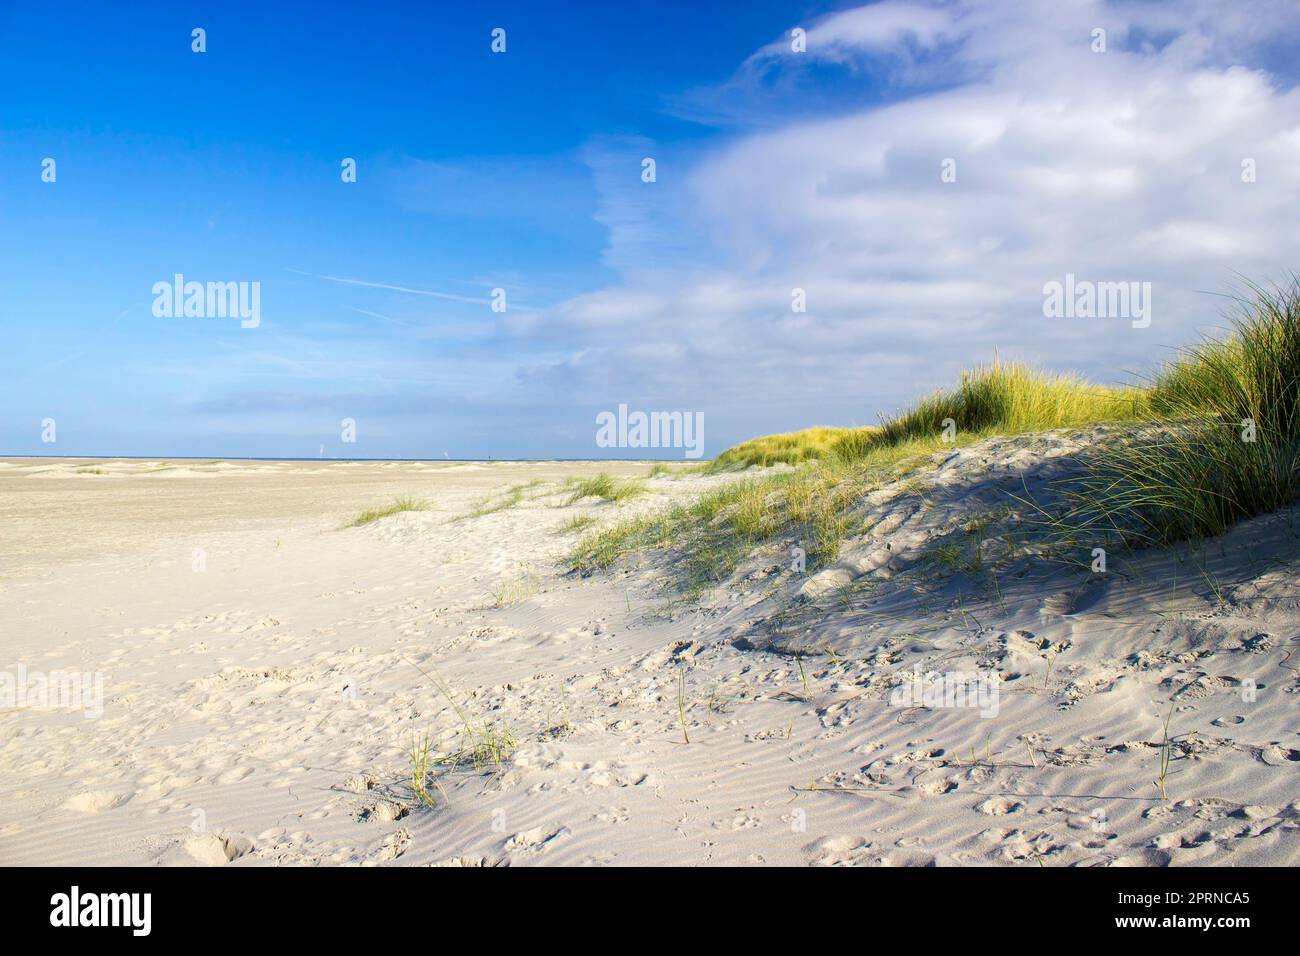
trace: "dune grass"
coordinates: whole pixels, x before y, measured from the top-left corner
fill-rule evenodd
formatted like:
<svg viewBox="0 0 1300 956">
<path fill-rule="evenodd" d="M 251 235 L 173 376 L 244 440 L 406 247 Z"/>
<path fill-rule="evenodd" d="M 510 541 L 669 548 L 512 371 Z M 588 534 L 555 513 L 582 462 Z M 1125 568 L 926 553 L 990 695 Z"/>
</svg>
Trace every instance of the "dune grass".
<svg viewBox="0 0 1300 956">
<path fill-rule="evenodd" d="M 952 390 L 939 390 L 877 427 L 838 428 L 820 427 L 756 438 L 724 451 L 710 464 L 713 471 L 781 463 L 796 465 L 806 462 L 863 461 L 879 450 L 918 439 L 927 440 L 952 435 L 952 445 L 995 434 L 1010 435 L 1100 423 L 1138 420 L 1151 412 L 1148 390 L 1138 387 L 1115 387 L 1092 384 L 1075 375 L 1045 373 L 1023 363 L 996 360 L 990 364 L 963 372 L 960 384 Z"/>
<path fill-rule="evenodd" d="M 571 505 L 584 498 L 594 497 L 610 502 L 619 503 L 647 492 L 643 479 L 636 478 L 626 479 L 618 479 L 605 471 L 593 477 L 581 479 L 571 479 L 566 487 L 570 495 L 566 504 Z"/>
<path fill-rule="evenodd" d="M 434 768 L 471 768 L 478 770 L 489 768 L 499 772 L 505 770 L 518 745 L 518 738 L 509 726 L 491 721 L 487 718 L 475 719 L 456 698 L 451 688 L 433 673 L 408 660 L 407 663 L 420 672 L 449 704 L 459 721 L 458 746 L 449 750 L 434 750 L 427 733 L 420 738 L 409 753 L 412 764 L 412 788 L 425 804 L 432 805 L 427 786 Z"/>
<path fill-rule="evenodd" d="M 760 466 L 767 466 L 779 463 L 798 464 L 804 461 L 830 457 L 841 442 L 863 439 L 879 430 L 870 428 L 814 427 L 800 431 L 763 436 L 738 444 L 720 454 L 710 465 L 710 470 L 717 471 Z"/>
<path fill-rule="evenodd" d="M 402 512 L 425 511 L 429 508 L 428 502 L 423 499 L 408 497 L 398 497 L 390 505 L 364 510 L 351 520 L 345 527 L 356 527 L 366 525 L 386 517 Z"/>
<path fill-rule="evenodd" d="M 724 452 L 713 464 L 713 471 L 781 462 L 797 466 L 794 471 L 739 480 L 705 494 L 693 503 L 597 531 L 581 540 L 570 556 L 570 568 L 583 572 L 605 568 L 629 552 L 672 548 L 681 553 L 681 570 L 693 588 L 724 579 L 753 548 L 778 538 L 792 539 L 803 550 L 810 571 L 834 560 L 846 535 L 864 530 L 853 526 L 852 509 L 867 493 L 923 467 L 938 451 L 995 434 L 1014 434 L 1109 420 L 1133 420 L 1145 407 L 1141 389 L 1097 386 L 1076 377 L 1044 374 L 1022 364 L 999 362 L 967 372 L 956 390 L 934 394 L 879 427 L 814 429 L 756 439 Z"/>
<path fill-rule="evenodd" d="M 460 518 L 477 518 L 513 508 L 520 504 L 525 500 L 527 492 L 547 484 L 543 479 L 534 479 L 528 482 L 516 484 L 509 487 L 502 492 L 490 494 L 476 501 L 468 514 Z"/>
<path fill-rule="evenodd" d="M 1134 546 L 1151 546 L 1218 536 L 1239 520 L 1278 509 L 1300 498 L 1300 284 L 1294 281 L 1289 286 L 1269 289 L 1251 285 L 1237 301 L 1227 338 L 1202 341 L 1179 351 L 1152 379 L 1147 389 L 1153 420 L 1130 440 L 1103 446 L 1089 459 L 1087 477 L 1070 497 L 1072 508 L 1058 520 L 1058 529 L 1075 539 L 1103 536 Z"/>
<path fill-rule="evenodd" d="M 688 504 L 598 530 L 581 539 L 569 557 L 571 568 L 584 572 L 607 567 L 629 552 L 658 549 L 674 551 L 688 581 L 696 587 L 725 578 L 754 547 L 783 538 L 805 550 L 809 571 L 834 559 L 845 536 L 864 530 L 853 526 L 853 508 L 872 490 L 922 468 L 938 451 L 996 435 L 1017 435 L 1063 428 L 1118 424 L 1117 436 L 1099 443 L 1085 460 L 1085 475 L 1066 495 L 1066 511 L 1046 518 L 1062 546 L 1117 537 L 1128 546 L 1145 546 L 1218 535 L 1237 520 L 1276 509 L 1300 498 L 1300 283 L 1277 289 L 1250 286 L 1239 301 L 1230 336 L 1184 348 L 1147 382 L 1121 387 L 1099 386 L 1072 375 L 1044 373 L 1024 364 L 999 361 L 964 373 L 958 387 L 930 395 L 876 428 L 818 428 L 755 439 L 729 449 L 709 466 L 713 472 L 785 462 L 795 469 L 734 480 Z"/>
<path fill-rule="evenodd" d="M 691 503 L 675 505 L 660 512 L 600 529 L 582 538 L 570 556 L 570 567 L 583 572 L 606 568 L 630 552 L 671 548 L 680 553 L 680 572 L 697 588 L 724 579 L 754 547 L 780 536 L 792 536 L 805 551 L 810 568 L 834 558 L 844 537 L 854 530 L 849 510 L 864 494 L 924 464 L 943 445 L 936 439 L 918 439 L 882 448 L 854 462 L 836 458 L 827 463 L 812 463 L 791 471 L 738 479 L 705 493 Z"/>
<path fill-rule="evenodd" d="M 563 534 L 571 534 L 584 531 L 597 523 L 597 519 L 590 515 L 580 514 L 572 517 L 559 526 L 556 533 Z"/>
<path fill-rule="evenodd" d="M 1107 422 L 1138 420 L 1149 412 L 1148 395 L 1144 388 L 1098 386 L 1076 376 L 1045 373 L 1021 363 L 998 362 L 963 373 L 960 385 L 951 391 L 942 391 L 921 400 L 916 405 L 883 424 L 876 442 L 893 445 L 912 438 L 942 434 L 946 426 L 951 433 L 1012 435 Z"/>
</svg>

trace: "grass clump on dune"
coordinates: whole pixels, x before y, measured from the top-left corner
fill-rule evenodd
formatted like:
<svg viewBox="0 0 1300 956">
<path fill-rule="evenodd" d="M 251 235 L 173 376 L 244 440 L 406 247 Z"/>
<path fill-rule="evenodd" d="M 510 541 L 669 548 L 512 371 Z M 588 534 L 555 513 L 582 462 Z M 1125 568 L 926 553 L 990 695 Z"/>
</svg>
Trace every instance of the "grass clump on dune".
<svg viewBox="0 0 1300 956">
<path fill-rule="evenodd" d="M 574 516 L 566 521 L 557 529 L 557 533 L 562 534 L 571 534 L 586 530 L 597 523 L 597 519 L 591 515 L 583 514 Z"/>
<path fill-rule="evenodd" d="M 916 440 L 880 450 L 856 463 L 835 459 L 829 464 L 810 463 L 793 471 L 739 479 L 707 492 L 691 503 L 677 505 L 658 513 L 604 528 L 584 537 L 569 557 L 570 568 L 582 572 L 606 568 L 630 552 L 670 548 L 679 553 L 679 570 L 693 585 L 700 586 L 724 579 L 753 548 L 781 536 L 792 538 L 806 553 L 809 568 L 833 560 L 844 537 L 853 530 L 849 510 L 864 494 L 924 463 L 941 446 L 935 441 Z"/>
<path fill-rule="evenodd" d="M 717 471 L 783 463 L 796 464 L 809 460 L 825 458 L 834 453 L 838 445 L 847 440 L 864 439 L 878 430 L 870 428 L 815 427 L 799 431 L 759 437 L 739 444 L 726 450 L 711 463 L 710 470 Z"/>
<path fill-rule="evenodd" d="M 1278 509 L 1300 499 L 1300 284 L 1294 281 L 1285 288 L 1248 287 L 1249 297 L 1239 299 L 1227 339 L 1202 341 L 1184 349 L 1153 377 L 1147 393 L 1155 418 L 1130 441 L 1107 445 L 1090 458 L 1087 477 L 1070 497 L 1073 506 L 1057 525 L 1076 539 L 1102 533 L 1134 546 L 1157 545 L 1220 535 L 1239 520 Z"/>
<path fill-rule="evenodd" d="M 619 479 L 603 471 L 594 477 L 571 480 L 567 485 L 570 495 L 567 504 L 571 505 L 584 498 L 593 497 L 614 503 L 618 503 L 645 493 L 646 489 L 642 479 Z"/>
<path fill-rule="evenodd" d="M 525 501 L 526 492 L 546 484 L 542 479 L 535 479 L 528 482 L 510 486 L 502 492 L 487 495 L 476 502 L 469 513 L 461 518 L 477 518 L 513 508 Z"/>
<path fill-rule="evenodd" d="M 378 508 L 372 508 L 361 512 L 345 526 L 352 527 L 362 526 L 378 520 L 401 512 L 426 511 L 429 507 L 428 502 L 423 499 L 408 497 L 398 497 L 390 505 Z"/>
<path fill-rule="evenodd" d="M 1132 419 L 1145 406 L 1142 390 L 1101 387 L 1072 376 L 1047 375 L 1022 364 L 999 362 L 965 373 L 958 389 L 933 395 L 879 427 L 814 429 L 753 439 L 723 453 L 713 464 L 714 471 L 781 462 L 797 465 L 795 471 L 739 480 L 665 512 L 600 530 L 583 539 L 570 557 L 571 567 L 582 572 L 607 567 L 628 552 L 661 548 L 678 550 L 687 579 L 699 583 L 722 580 L 753 548 L 781 537 L 797 543 L 805 552 L 809 570 L 835 560 L 844 538 L 853 532 L 851 511 L 864 495 L 925 465 L 936 452 L 995 433 L 1018 433 L 1111 420 Z M 945 430 L 949 418 L 956 432 Z"/>
<path fill-rule="evenodd" d="M 896 444 L 907 439 L 941 434 L 949 422 L 958 434 L 977 435 L 996 434 L 1011 435 L 1099 423 L 1136 420 L 1148 411 L 1148 397 L 1144 389 L 1111 387 L 1092 384 L 1076 376 L 1044 373 L 1024 364 L 996 361 L 991 365 L 964 372 L 959 386 L 951 391 L 939 391 L 881 426 L 879 443 Z"/>
<path fill-rule="evenodd" d="M 1023 363 L 995 360 L 992 364 L 963 372 L 960 386 L 950 390 L 940 390 L 877 427 L 838 428 L 820 427 L 752 439 L 725 451 L 712 462 L 711 471 L 779 463 L 798 464 L 811 460 L 826 463 L 863 461 L 881 450 L 915 440 L 942 439 L 945 434 L 953 434 L 951 445 L 994 434 L 1018 434 L 1105 422 L 1132 421 L 1149 412 L 1148 393 L 1142 388 L 1098 386 L 1077 376 L 1045 373 Z"/>
<path fill-rule="evenodd" d="M 1143 386 L 1098 386 L 1073 375 L 1046 374 L 1024 364 L 1000 362 L 965 372 L 957 388 L 936 392 L 876 428 L 816 429 L 751 440 L 721 454 L 710 470 L 783 462 L 797 466 L 791 471 L 737 480 L 705 494 L 694 503 L 599 530 L 580 541 L 569 561 L 577 571 L 606 567 L 630 551 L 673 549 L 694 582 L 721 580 L 755 547 L 782 537 L 805 549 L 809 571 L 834 559 L 845 536 L 854 532 L 852 509 L 869 492 L 926 464 L 937 451 L 996 435 L 1012 436 L 1055 429 L 1110 424 L 1123 426 L 1085 454 L 1082 473 L 1064 492 L 1065 510 L 1047 518 L 1058 543 L 1068 546 L 1114 536 L 1135 547 L 1221 535 L 1232 523 L 1300 500 L 1300 280 L 1271 291 L 1249 285 L 1226 339 L 1202 342 L 1183 350 Z"/>
</svg>

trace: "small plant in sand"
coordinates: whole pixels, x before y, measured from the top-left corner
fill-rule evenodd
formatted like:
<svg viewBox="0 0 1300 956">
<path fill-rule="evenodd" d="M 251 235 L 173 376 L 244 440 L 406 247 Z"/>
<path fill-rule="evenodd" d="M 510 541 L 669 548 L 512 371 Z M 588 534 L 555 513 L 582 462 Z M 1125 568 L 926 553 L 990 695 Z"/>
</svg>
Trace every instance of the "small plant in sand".
<svg viewBox="0 0 1300 956">
<path fill-rule="evenodd" d="M 1045 654 L 1046 666 L 1043 681 L 1043 689 L 1046 690 L 1050 681 L 1052 669 L 1056 658 L 1060 652 L 1060 647 L 1052 649 Z"/>
<path fill-rule="evenodd" d="M 463 718 L 461 733 L 462 746 L 457 750 L 439 757 L 437 763 L 453 766 L 471 765 L 475 770 L 490 768 L 499 771 L 504 770 L 517 748 L 518 741 L 513 731 L 507 727 L 494 725 L 485 719 L 476 722 Z"/>
<path fill-rule="evenodd" d="M 1175 705 L 1172 703 L 1163 725 L 1163 740 L 1160 748 L 1159 773 L 1153 784 L 1158 791 L 1162 802 L 1167 800 L 1166 783 L 1172 756 L 1172 745 L 1169 733 L 1169 727 Z"/>
<path fill-rule="evenodd" d="M 558 530 L 558 534 L 570 534 L 580 532 L 586 530 L 596 523 L 597 519 L 591 515 L 575 515 L 561 525 Z"/>
<path fill-rule="evenodd" d="M 1036 769 L 1037 765 L 1032 746 L 1028 738 L 1022 738 L 1029 759 L 1032 767 Z"/>
<path fill-rule="evenodd" d="M 525 501 L 526 493 L 531 490 L 547 483 L 541 479 L 535 479 L 528 482 L 514 485 L 499 493 L 490 494 L 476 501 L 469 513 L 461 518 L 477 518 L 513 508 Z"/>
<path fill-rule="evenodd" d="M 541 581 L 537 576 L 530 573 L 525 573 L 519 576 L 506 579 L 489 589 L 493 600 L 492 606 L 499 609 L 516 604 L 538 593 L 541 586 Z"/>
<path fill-rule="evenodd" d="M 685 744 L 690 744 L 687 728 L 687 723 L 685 715 L 685 665 L 681 664 L 678 668 L 678 687 L 677 706 Z"/>
<path fill-rule="evenodd" d="M 706 707 L 711 713 L 722 715 L 731 713 L 734 702 L 745 694 L 748 689 L 747 683 L 743 677 L 727 677 L 712 687 L 710 691 Z"/>
<path fill-rule="evenodd" d="M 462 707 L 448 687 L 434 675 L 408 661 L 431 683 L 450 705 L 460 722 L 459 734 L 460 746 L 453 750 L 434 753 L 429 750 L 426 740 L 425 757 L 426 766 L 460 767 L 471 766 L 477 771 L 487 767 L 500 771 L 508 764 L 518 744 L 517 737 L 509 727 L 496 725 L 487 719 L 476 720 Z"/>
<path fill-rule="evenodd" d="M 436 802 L 429 788 L 429 783 L 432 779 L 431 772 L 435 756 L 427 732 L 413 740 L 409 754 L 411 765 L 411 778 L 410 785 L 413 792 L 423 806 L 432 807 Z"/>
<path fill-rule="evenodd" d="M 366 525 L 386 517 L 403 512 L 416 512 L 428 510 L 429 506 L 427 500 L 410 497 L 398 497 L 389 505 L 377 508 L 368 509 L 360 513 L 348 523 L 345 527 L 356 527 Z"/>
</svg>

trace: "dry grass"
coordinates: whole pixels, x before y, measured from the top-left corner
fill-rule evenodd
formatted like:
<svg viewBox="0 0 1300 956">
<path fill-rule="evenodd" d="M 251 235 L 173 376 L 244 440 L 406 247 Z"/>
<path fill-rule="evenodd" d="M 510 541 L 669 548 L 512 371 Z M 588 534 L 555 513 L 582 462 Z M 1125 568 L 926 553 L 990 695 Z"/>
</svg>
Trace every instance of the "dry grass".
<svg viewBox="0 0 1300 956">
<path fill-rule="evenodd" d="M 407 497 L 398 497 L 392 504 L 381 507 L 368 509 L 360 513 L 344 526 L 355 527 L 366 525 L 398 513 L 407 512 L 426 511 L 429 507 L 428 502 L 423 499 Z"/>
<path fill-rule="evenodd" d="M 965 372 L 956 388 L 931 395 L 876 428 L 819 428 L 751 440 L 725 452 L 708 467 L 715 471 L 784 462 L 794 469 L 737 479 L 689 504 L 598 530 L 582 539 L 569 557 L 572 568 L 583 572 L 608 566 L 631 552 L 659 549 L 673 552 L 689 585 L 698 588 L 725 578 L 754 548 L 783 539 L 805 549 L 809 571 L 834 559 L 845 537 L 854 533 L 854 507 L 872 490 L 924 467 L 938 451 L 996 435 L 1011 436 L 1062 428 L 1113 424 L 1118 436 L 1095 446 L 1085 462 L 1085 478 L 1067 493 L 1068 511 L 1047 517 L 1051 532 L 1061 547 L 1115 537 L 1134 547 L 1221 535 L 1233 522 L 1281 507 L 1300 498 L 1300 282 L 1268 291 L 1252 285 L 1241 299 L 1230 337 L 1187 347 L 1147 384 L 1112 388 L 1003 361 Z"/>
<path fill-rule="evenodd" d="M 614 503 L 619 503 L 647 492 L 643 478 L 618 479 L 605 471 L 593 477 L 582 479 L 571 479 L 566 486 L 570 495 L 567 503 L 571 505 L 584 498 L 592 497 Z"/>
<path fill-rule="evenodd" d="M 873 428 L 812 427 L 801 431 L 764 436 L 741 443 L 725 451 L 712 462 L 711 470 L 725 470 L 782 463 L 797 464 L 805 461 L 823 459 L 830 456 L 845 443 L 863 440 L 880 430 Z"/>
</svg>

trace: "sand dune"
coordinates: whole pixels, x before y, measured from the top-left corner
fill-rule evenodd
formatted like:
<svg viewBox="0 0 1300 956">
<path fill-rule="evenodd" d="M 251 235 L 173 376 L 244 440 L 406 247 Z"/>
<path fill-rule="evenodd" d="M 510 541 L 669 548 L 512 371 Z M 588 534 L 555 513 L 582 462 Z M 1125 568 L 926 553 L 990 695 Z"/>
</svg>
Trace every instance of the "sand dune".
<svg viewBox="0 0 1300 956">
<path fill-rule="evenodd" d="M 565 574 L 560 561 L 575 539 L 561 529 L 577 514 L 602 522 L 663 508 L 737 476 L 656 476 L 648 494 L 623 503 L 567 502 L 557 483 L 598 470 L 592 463 L 360 464 L 0 461 L 0 644 L 3 668 L 103 674 L 103 715 L 32 707 L 0 709 L 0 864 L 361 865 L 685 864 L 1057 865 L 1294 864 L 1300 861 L 1300 773 L 1297 548 L 1293 513 L 1258 518 L 1197 553 L 1156 552 L 1113 561 L 1105 575 L 1042 561 L 1008 490 L 1043 488 L 1086 435 L 986 441 L 941 458 L 926 478 L 887 486 L 863 504 L 864 529 L 831 568 L 803 575 L 783 548 L 757 552 L 726 584 L 687 601 L 666 559 L 652 555 L 587 578 Z M 440 769 L 428 808 L 411 792 L 409 748 L 424 733 L 444 752 L 462 748 L 464 716 L 515 737 L 505 765 Z M 915 702 L 927 674 L 996 674 L 996 706 Z M 344 528 L 358 512 L 402 495 L 425 497 L 430 508 Z M 517 506 L 467 518 L 482 496 L 536 479 Z M 1154 784 L 1167 750 L 1166 800 Z M 646 465 L 619 464 L 615 474 L 644 475 Z M 455 708 L 426 675 L 449 688 Z"/>
</svg>

